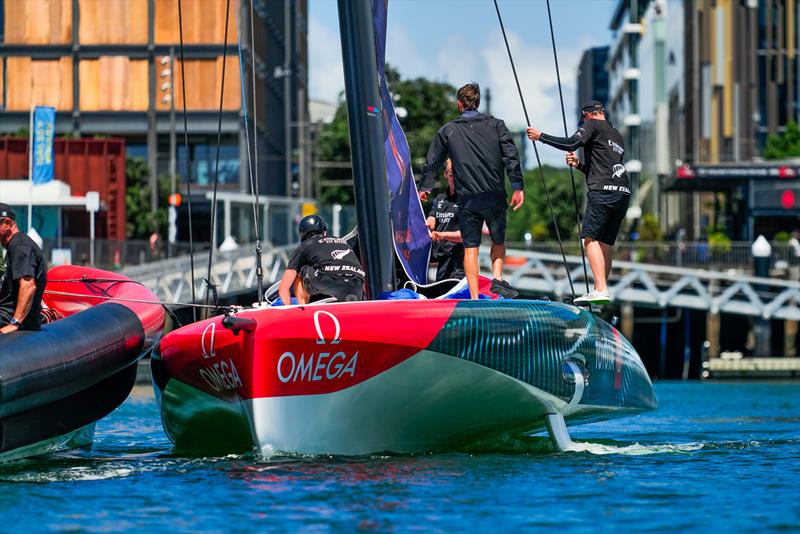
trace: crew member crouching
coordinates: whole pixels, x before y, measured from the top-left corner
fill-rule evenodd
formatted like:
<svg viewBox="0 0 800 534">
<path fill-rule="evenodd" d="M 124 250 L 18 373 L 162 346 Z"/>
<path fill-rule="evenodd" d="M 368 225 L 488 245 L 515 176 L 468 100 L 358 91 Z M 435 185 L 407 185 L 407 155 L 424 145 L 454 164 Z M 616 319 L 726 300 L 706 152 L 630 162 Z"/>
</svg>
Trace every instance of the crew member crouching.
<svg viewBox="0 0 800 534">
<path fill-rule="evenodd" d="M 284 305 L 291 302 L 290 290 L 293 288 L 298 305 L 334 296 L 337 301 L 353 301 L 362 300 L 364 288 L 365 272 L 354 251 L 343 238 L 327 237 L 327 226 L 323 219 L 317 215 L 303 217 L 298 226 L 301 242 L 290 258 L 278 289 L 279 296 Z"/>
<path fill-rule="evenodd" d="M 451 279 L 460 279 L 465 277 L 464 268 L 464 247 L 459 227 L 458 210 L 458 202 L 456 193 L 451 162 L 448 158 L 444 174 L 447 180 L 448 185 L 446 190 L 434 198 L 427 220 L 427 225 L 431 231 L 431 237 L 434 243 L 431 256 L 433 260 L 438 262 L 436 281 Z"/>
</svg>

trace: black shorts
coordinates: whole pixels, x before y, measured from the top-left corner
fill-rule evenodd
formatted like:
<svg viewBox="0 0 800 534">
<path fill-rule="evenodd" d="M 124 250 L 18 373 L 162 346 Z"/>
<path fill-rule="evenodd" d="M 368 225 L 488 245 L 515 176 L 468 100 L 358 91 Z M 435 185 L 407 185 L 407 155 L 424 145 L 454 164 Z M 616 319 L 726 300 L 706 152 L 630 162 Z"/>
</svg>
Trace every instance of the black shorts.
<svg viewBox="0 0 800 534">
<path fill-rule="evenodd" d="M 458 247 L 449 254 L 437 258 L 438 264 L 436 276 L 436 281 L 451 279 L 459 279 L 464 278 L 465 274 L 463 269 L 464 257 L 463 248 Z"/>
<path fill-rule="evenodd" d="M 503 205 L 485 208 L 461 208 L 459 215 L 459 226 L 464 248 L 474 248 L 479 246 L 481 241 L 481 234 L 484 221 L 488 227 L 491 239 L 494 244 L 504 244 L 507 221 L 507 207 Z"/>
<path fill-rule="evenodd" d="M 617 193 L 610 193 L 599 191 L 588 191 L 587 201 L 581 233 L 582 238 L 590 238 L 610 246 L 614 245 L 622 223 L 626 215 L 631 196 Z"/>
<path fill-rule="evenodd" d="M 301 268 L 300 273 L 305 290 L 309 295 L 311 301 L 319 300 L 330 297 L 334 297 L 340 302 L 345 302 L 349 300 L 363 300 L 364 280 L 357 276 L 345 274 L 335 276 L 320 272 L 312 267 L 306 265 Z"/>
</svg>

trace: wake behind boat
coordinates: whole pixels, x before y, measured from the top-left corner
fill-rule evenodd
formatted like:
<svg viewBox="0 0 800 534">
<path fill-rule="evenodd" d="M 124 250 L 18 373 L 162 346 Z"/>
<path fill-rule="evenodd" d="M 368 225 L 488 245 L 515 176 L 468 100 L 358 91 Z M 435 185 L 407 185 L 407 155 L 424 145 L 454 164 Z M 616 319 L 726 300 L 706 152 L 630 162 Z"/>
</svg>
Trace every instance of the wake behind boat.
<svg viewBox="0 0 800 534">
<path fill-rule="evenodd" d="M 65 265 L 48 270 L 48 282 L 43 299 L 55 321 L 43 325 L 41 331 L 21 331 L 0 336 L 0 462 L 91 445 L 96 422 L 114 410 L 126 399 L 134 384 L 139 359 L 160 337 L 164 322 L 164 312 L 153 293 L 140 284 L 118 274 L 91 268 Z"/>
</svg>

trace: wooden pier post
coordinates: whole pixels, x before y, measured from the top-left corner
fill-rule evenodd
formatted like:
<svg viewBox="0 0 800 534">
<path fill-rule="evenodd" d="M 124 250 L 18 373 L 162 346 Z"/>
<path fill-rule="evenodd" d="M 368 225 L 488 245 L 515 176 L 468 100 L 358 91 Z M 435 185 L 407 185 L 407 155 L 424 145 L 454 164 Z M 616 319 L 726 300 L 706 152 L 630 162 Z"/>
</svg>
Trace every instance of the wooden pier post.
<svg viewBox="0 0 800 534">
<path fill-rule="evenodd" d="M 796 337 L 798 332 L 798 321 L 792 320 L 786 320 L 784 324 L 784 357 L 797 357 Z"/>
<path fill-rule="evenodd" d="M 629 302 L 626 302 L 621 305 L 621 330 L 624 336 L 629 340 L 633 341 L 634 327 L 634 308 L 633 304 Z"/>
<path fill-rule="evenodd" d="M 707 356 L 710 358 L 718 358 L 721 350 L 720 343 L 720 316 L 719 312 L 708 311 L 706 325 L 706 336 L 709 343 Z"/>
</svg>

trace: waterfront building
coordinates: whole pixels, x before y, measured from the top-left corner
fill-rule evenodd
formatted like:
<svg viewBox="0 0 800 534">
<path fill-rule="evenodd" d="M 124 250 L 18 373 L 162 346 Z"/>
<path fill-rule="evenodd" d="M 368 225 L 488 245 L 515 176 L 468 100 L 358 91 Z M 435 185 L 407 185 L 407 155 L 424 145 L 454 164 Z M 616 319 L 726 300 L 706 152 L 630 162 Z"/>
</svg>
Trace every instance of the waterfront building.
<svg viewBox="0 0 800 534">
<path fill-rule="evenodd" d="M 250 2 L 232 2 L 228 21 L 227 58 L 223 66 L 226 0 L 183 0 L 182 9 L 189 143 L 187 155 L 183 141 L 183 106 L 177 0 L 41 0 L 36 2 L 0 0 L 0 136 L 27 130 L 31 106 L 44 105 L 56 107 L 56 134 L 74 137 L 110 136 L 124 140 L 127 155 L 146 158 L 153 186 L 158 175 L 171 174 L 173 161 L 179 175 L 189 176 L 200 201 L 214 181 L 220 90 L 224 70 L 224 90 L 219 179 L 221 189 L 250 192 L 237 41 L 237 22 L 240 27 L 246 73 L 254 63 L 256 75 L 255 99 L 258 118 L 259 192 L 274 195 L 308 194 L 311 180 L 298 174 L 309 167 L 295 162 L 305 145 L 303 129 L 295 125 L 307 123 L 307 1 L 301 0 L 291 2 L 254 0 L 255 51 L 250 48 Z M 252 81 L 245 83 L 249 112 L 252 117 Z M 197 203 L 201 221 L 203 209 L 209 211 L 207 200 Z M 158 201 L 152 186 L 152 208 Z"/>
<path fill-rule="evenodd" d="M 581 115 L 581 107 L 586 101 L 596 100 L 604 105 L 608 104 L 609 86 L 609 78 L 606 66 L 608 61 L 609 47 L 604 46 L 590 48 L 584 51 L 578 68 L 577 77 L 576 121 Z"/>
<path fill-rule="evenodd" d="M 763 163 L 762 155 L 767 135 L 784 132 L 788 122 L 800 118 L 798 71 L 798 0 L 619 0 L 611 21 L 612 39 L 608 63 L 610 116 L 623 133 L 626 143 L 628 169 L 634 189 L 634 205 L 656 214 L 668 236 L 680 231 L 689 239 L 703 239 L 710 231 L 720 231 L 732 239 L 750 240 L 760 233 L 772 234 L 800 226 L 800 192 L 796 185 L 797 162 Z M 728 166 L 737 169 L 735 179 L 724 168 Z M 780 176 L 765 168 L 786 169 Z M 741 175 L 750 166 L 753 172 Z"/>
<path fill-rule="evenodd" d="M 639 113 L 639 87 L 641 75 L 638 51 L 643 30 L 642 16 L 649 0 L 619 0 L 611 21 L 610 28 L 612 33 L 608 64 L 609 88 L 609 100 L 607 106 L 610 118 L 623 136 L 626 150 L 626 167 L 630 180 L 635 206 L 639 201 L 640 174 L 642 167 L 640 156 L 640 133 L 641 117 Z"/>
<path fill-rule="evenodd" d="M 692 238 L 700 238 L 710 226 L 734 239 L 752 240 L 762 232 L 769 237 L 780 231 L 789 231 L 800 226 L 800 189 L 797 184 L 797 162 L 762 162 L 762 156 L 767 134 L 784 133 L 788 122 L 800 119 L 800 101 L 798 97 L 797 0 L 760 0 L 726 1 L 697 0 L 682 3 L 684 46 L 684 97 L 681 123 L 683 140 L 677 154 L 673 189 L 688 192 L 680 220 Z"/>
</svg>

